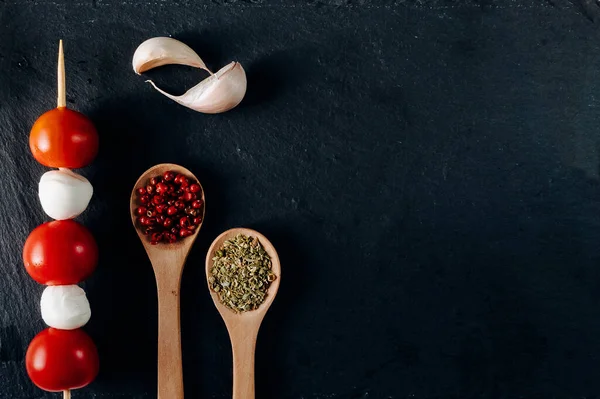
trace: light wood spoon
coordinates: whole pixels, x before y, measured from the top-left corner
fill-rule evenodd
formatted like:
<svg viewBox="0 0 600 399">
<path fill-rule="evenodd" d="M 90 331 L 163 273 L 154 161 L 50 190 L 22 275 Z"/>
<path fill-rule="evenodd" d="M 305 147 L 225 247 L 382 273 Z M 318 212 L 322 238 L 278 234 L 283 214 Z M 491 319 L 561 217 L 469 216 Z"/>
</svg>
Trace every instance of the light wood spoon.
<svg viewBox="0 0 600 399">
<path fill-rule="evenodd" d="M 278 255 L 274 247 L 266 237 L 256 231 L 245 228 L 234 228 L 223 233 L 215 239 L 209 249 L 206 260 L 206 273 L 209 290 L 214 303 L 225 323 L 230 336 L 233 355 L 233 399 L 255 399 L 254 365 L 257 336 L 262 321 L 273 301 L 278 291 L 281 277 L 281 268 Z M 210 271 L 216 251 L 220 249 L 225 241 L 239 234 L 243 234 L 250 237 L 257 237 L 271 259 L 273 272 L 277 278 L 271 283 L 264 303 L 256 310 L 240 313 L 235 313 L 221 303 L 217 294 L 211 288 L 208 280 L 211 275 Z"/>
<path fill-rule="evenodd" d="M 156 280 L 158 296 L 158 399 L 184 399 L 180 326 L 180 292 L 181 278 L 187 257 L 202 225 L 197 227 L 193 235 L 179 240 L 172 244 L 162 243 L 151 245 L 148 237 L 143 234 L 136 222 L 135 210 L 138 206 L 136 190 L 147 185 L 150 178 L 161 175 L 168 170 L 196 179 L 201 187 L 200 181 L 187 169 L 175 164 L 160 164 L 152 167 L 142 174 L 136 183 L 132 192 L 130 202 L 130 207 L 132 222 L 152 264 Z M 204 192 L 202 188 L 202 200 L 205 201 Z M 203 208 L 202 220 L 204 220 L 204 205 Z"/>
</svg>

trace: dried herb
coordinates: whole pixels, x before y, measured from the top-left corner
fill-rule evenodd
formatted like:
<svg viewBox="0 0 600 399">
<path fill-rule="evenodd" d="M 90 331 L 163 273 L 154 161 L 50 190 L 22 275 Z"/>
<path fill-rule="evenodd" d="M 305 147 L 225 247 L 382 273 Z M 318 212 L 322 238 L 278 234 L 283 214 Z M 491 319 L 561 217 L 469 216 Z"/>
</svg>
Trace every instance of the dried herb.
<svg viewBox="0 0 600 399">
<path fill-rule="evenodd" d="M 262 246 L 257 238 L 240 234 L 235 237 L 224 242 L 223 246 L 216 251 L 213 260 L 213 265 L 210 271 L 209 283 L 212 290 L 218 294 L 221 303 L 237 313 L 254 310 L 258 308 L 265 300 L 269 286 L 277 278 L 273 272 L 271 259 Z"/>
</svg>

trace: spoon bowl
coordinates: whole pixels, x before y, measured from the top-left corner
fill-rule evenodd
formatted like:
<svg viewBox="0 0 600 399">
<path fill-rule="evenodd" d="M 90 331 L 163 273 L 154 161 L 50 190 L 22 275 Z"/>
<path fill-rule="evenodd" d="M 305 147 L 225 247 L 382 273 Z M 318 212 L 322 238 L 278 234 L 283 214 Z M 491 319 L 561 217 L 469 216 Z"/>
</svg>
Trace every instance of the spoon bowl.
<svg viewBox="0 0 600 399">
<path fill-rule="evenodd" d="M 157 285 L 158 303 L 158 399 L 184 399 L 181 347 L 180 320 L 180 294 L 181 278 L 186 260 L 200 230 L 202 223 L 197 227 L 192 235 L 170 244 L 166 243 L 151 244 L 149 238 L 144 235 L 137 223 L 135 210 L 141 204 L 137 204 L 137 189 L 145 187 L 150 178 L 160 176 L 167 171 L 172 171 L 195 179 L 202 188 L 200 182 L 187 168 L 174 164 L 159 164 L 150 168 L 141 175 L 133 188 L 130 200 L 130 210 L 132 222 L 149 258 L 153 268 Z M 204 192 L 203 188 L 200 192 L 204 203 Z M 205 205 L 203 207 L 202 222 L 204 219 L 204 213 Z"/>
<path fill-rule="evenodd" d="M 202 207 L 202 223 L 195 229 L 194 234 L 181 240 L 179 240 L 172 244 L 162 243 L 155 245 L 151 245 L 147 237 L 142 232 L 137 224 L 135 210 L 141 205 L 136 202 L 138 188 L 146 186 L 149 179 L 153 177 L 160 176 L 166 171 L 170 171 L 190 177 L 194 178 L 202 188 L 200 192 L 202 195 L 201 199 L 205 204 L 205 199 L 204 190 L 199 180 L 187 168 L 175 164 L 166 163 L 153 166 L 144 172 L 136 182 L 131 194 L 130 203 L 130 213 L 132 222 L 141 241 L 150 259 L 160 254 L 177 252 L 185 254 L 184 261 L 197 236 L 204 220 L 205 206 Z"/>
<path fill-rule="evenodd" d="M 226 231 L 216 238 L 209 248 L 206 259 L 206 274 L 209 291 L 215 305 L 223 319 L 230 336 L 233 355 L 233 399 L 255 399 L 254 374 L 254 363 L 256 342 L 260 326 L 279 289 L 281 276 L 281 267 L 278 255 L 274 247 L 266 237 L 254 230 L 246 228 L 235 228 Z M 210 286 L 209 280 L 216 251 L 220 249 L 226 240 L 233 238 L 240 234 L 257 238 L 271 259 L 272 270 L 276 278 L 269 286 L 265 301 L 255 310 L 239 313 L 233 311 L 221 303 L 217 294 Z"/>
</svg>

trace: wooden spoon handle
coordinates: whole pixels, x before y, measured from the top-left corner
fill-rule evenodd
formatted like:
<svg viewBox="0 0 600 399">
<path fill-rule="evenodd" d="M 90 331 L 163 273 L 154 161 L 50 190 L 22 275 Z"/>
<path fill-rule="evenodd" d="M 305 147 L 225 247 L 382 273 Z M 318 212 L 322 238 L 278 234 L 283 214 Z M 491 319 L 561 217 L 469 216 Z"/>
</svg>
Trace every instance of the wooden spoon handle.
<svg viewBox="0 0 600 399">
<path fill-rule="evenodd" d="M 256 330 L 240 328 L 230 332 L 232 344 L 233 360 L 233 399 L 255 399 L 255 352 L 258 330 L 256 326 Z"/>
<path fill-rule="evenodd" d="M 158 295 L 159 324 L 158 329 L 158 399 L 184 399 L 180 325 L 180 311 L 179 290 L 178 286 L 168 289 L 159 286 Z"/>
</svg>

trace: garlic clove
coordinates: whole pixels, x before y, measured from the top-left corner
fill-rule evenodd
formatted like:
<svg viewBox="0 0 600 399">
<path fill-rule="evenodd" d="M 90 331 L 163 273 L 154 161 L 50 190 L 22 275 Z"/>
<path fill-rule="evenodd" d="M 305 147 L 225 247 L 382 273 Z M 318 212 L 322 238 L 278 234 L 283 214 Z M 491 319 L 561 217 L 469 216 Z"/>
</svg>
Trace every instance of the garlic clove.
<svg viewBox="0 0 600 399">
<path fill-rule="evenodd" d="M 246 74 L 242 66 L 237 62 L 231 62 L 216 73 L 205 79 L 182 95 L 180 96 L 174 96 L 160 89 L 151 80 L 147 81 L 158 91 L 167 97 L 182 105 L 199 112 L 213 114 L 224 112 L 233 108 L 241 102 L 246 92 L 247 84 Z"/>
<path fill-rule="evenodd" d="M 43 292 L 40 303 L 42 318 L 47 325 L 54 328 L 66 330 L 72 330 L 84 326 L 91 319 L 91 311 L 89 302 L 83 289 L 76 285 L 62 285 L 60 286 L 48 286 Z"/>
<path fill-rule="evenodd" d="M 167 37 L 155 37 L 147 40 L 138 46 L 134 54 L 132 64 L 134 70 L 138 75 L 146 71 L 159 66 L 171 64 L 175 64 L 186 65 L 203 69 L 209 71 L 201 58 L 187 45 L 175 39 Z"/>
<path fill-rule="evenodd" d="M 64 220 L 76 217 L 86 209 L 90 201 L 93 194 L 93 187 L 86 178 L 67 169 L 48 171 L 41 178 L 39 184 L 39 196 L 42 207 L 48 216 L 57 220 Z"/>
</svg>

